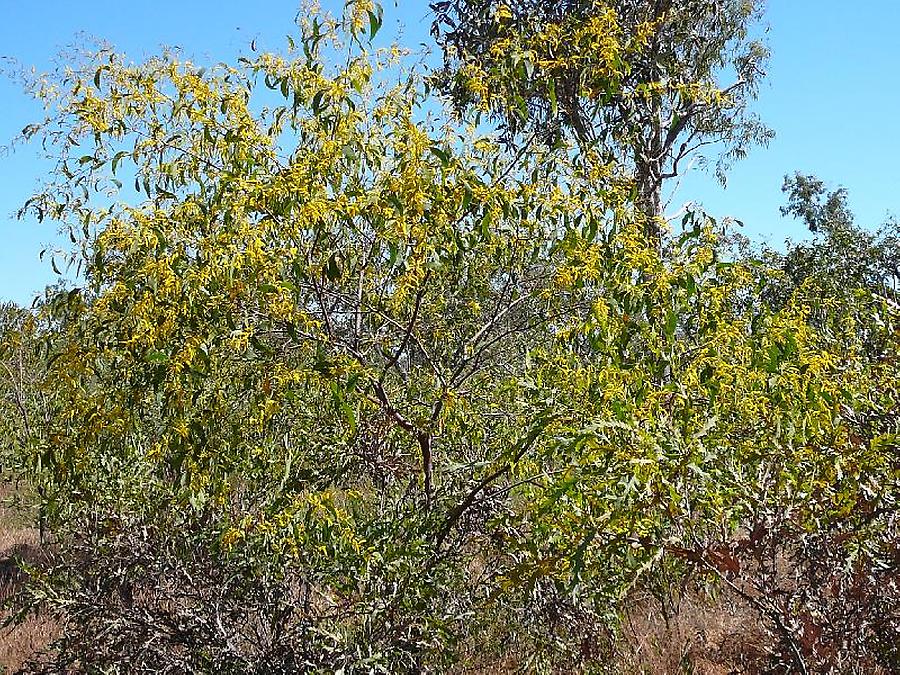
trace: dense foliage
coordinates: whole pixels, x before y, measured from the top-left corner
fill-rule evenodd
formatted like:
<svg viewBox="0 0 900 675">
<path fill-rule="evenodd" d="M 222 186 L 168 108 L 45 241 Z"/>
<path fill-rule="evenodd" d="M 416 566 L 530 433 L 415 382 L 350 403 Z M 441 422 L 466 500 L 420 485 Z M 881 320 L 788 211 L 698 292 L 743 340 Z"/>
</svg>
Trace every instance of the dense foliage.
<svg viewBox="0 0 900 675">
<path fill-rule="evenodd" d="M 7 461 L 36 487 L 58 545 L 52 564 L 33 573 L 32 600 L 69 624 L 42 668 L 47 672 L 435 672 L 497 664 L 527 671 L 602 669 L 614 640 L 623 600 L 636 588 L 650 589 L 664 601 L 691 579 L 728 585 L 756 604 L 784 649 L 774 655 L 795 671 L 828 653 L 830 634 L 797 581 L 787 601 L 769 591 L 779 581 L 765 567 L 774 548 L 815 584 L 842 572 L 897 586 L 897 306 L 875 260 L 853 258 L 861 273 L 834 286 L 820 261 L 837 259 L 844 241 L 824 225 L 830 239 L 786 254 L 750 255 L 710 218 L 692 211 L 675 232 L 651 232 L 628 162 L 563 143 L 514 146 L 435 116 L 427 82 L 403 68 L 401 51 L 372 49 L 381 9 L 358 0 L 338 20 L 311 12 L 286 50 L 205 69 L 169 54 L 135 65 L 108 51 L 38 88 L 53 114 L 26 133 L 41 134 L 61 154 L 56 174 L 25 208 L 68 227 L 83 282 L 48 299 L 5 334 L 5 360 L 31 355 L 35 381 L 9 390 Z M 897 588 L 878 597 L 858 649 L 876 667 L 896 666 Z M 630 69 L 618 58 L 606 62 L 602 89 L 620 95 Z M 811 565 L 810 547 L 826 547 L 845 570 Z M 807 190 L 791 202 L 812 207 L 821 191 Z"/>
</svg>

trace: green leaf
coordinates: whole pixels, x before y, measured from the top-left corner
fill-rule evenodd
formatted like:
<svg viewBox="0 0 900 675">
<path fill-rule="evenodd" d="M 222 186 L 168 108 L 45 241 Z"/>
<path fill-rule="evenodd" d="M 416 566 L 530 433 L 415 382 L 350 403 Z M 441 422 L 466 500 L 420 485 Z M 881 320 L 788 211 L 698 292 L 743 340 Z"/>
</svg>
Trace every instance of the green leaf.
<svg viewBox="0 0 900 675">
<path fill-rule="evenodd" d="M 580 580 L 584 565 L 584 560 L 587 549 L 594 539 L 596 535 L 596 529 L 592 529 L 577 548 L 572 558 L 572 566 L 570 588 L 570 592 L 575 588 Z"/>
<path fill-rule="evenodd" d="M 369 39 L 373 40 L 382 26 L 383 20 L 383 9 L 378 5 L 375 10 L 376 11 L 368 10 L 369 26 Z"/>
<path fill-rule="evenodd" d="M 437 145 L 433 145 L 429 147 L 431 153 L 435 155 L 441 161 L 442 165 L 446 168 L 450 161 L 450 157 L 449 153 Z"/>
<path fill-rule="evenodd" d="M 121 159 L 130 154 L 130 153 L 123 151 L 119 151 L 121 152 L 116 153 L 112 159 L 111 164 L 111 169 L 113 174 L 115 174 L 117 170 L 118 164 L 120 163 Z"/>
<path fill-rule="evenodd" d="M 678 318 L 675 312 L 669 309 L 666 316 L 665 331 L 665 336 L 670 342 L 674 337 L 677 326 L 677 322 Z"/>
<path fill-rule="evenodd" d="M 481 233 L 484 238 L 488 238 L 491 233 L 490 229 L 493 221 L 493 215 L 490 209 L 486 209 L 483 215 L 480 226 L 481 230 Z"/>
<path fill-rule="evenodd" d="M 768 357 L 765 368 L 768 373 L 776 373 L 779 369 L 780 364 L 782 360 L 783 351 L 780 345 L 776 343 L 769 344 L 767 351 L 767 357 Z"/>
<path fill-rule="evenodd" d="M 557 96 L 556 92 L 555 83 L 553 79 L 551 79 L 548 85 L 548 96 L 551 108 L 551 112 L 554 118 L 558 115 L 558 107 Z"/>
<path fill-rule="evenodd" d="M 317 116 L 322 112 L 322 103 L 324 95 L 324 91 L 320 90 L 313 97 L 311 103 L 311 109 L 314 115 Z"/>
</svg>

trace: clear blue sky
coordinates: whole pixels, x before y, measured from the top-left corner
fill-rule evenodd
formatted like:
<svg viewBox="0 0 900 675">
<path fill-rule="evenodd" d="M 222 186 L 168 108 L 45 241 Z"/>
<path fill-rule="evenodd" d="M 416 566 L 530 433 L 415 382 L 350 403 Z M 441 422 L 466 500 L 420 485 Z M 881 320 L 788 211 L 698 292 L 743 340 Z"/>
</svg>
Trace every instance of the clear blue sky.
<svg viewBox="0 0 900 675">
<path fill-rule="evenodd" d="M 815 173 L 832 184 L 847 186 L 860 223 L 875 226 L 900 210 L 900 132 L 896 120 L 900 104 L 900 52 L 896 48 L 896 30 L 900 22 L 900 4 L 895 0 L 772 0 L 767 18 L 773 55 L 768 82 L 763 88 L 757 110 L 778 135 L 769 148 L 760 148 L 732 169 L 726 191 L 718 188 L 711 176 L 695 173 L 682 182 L 671 211 L 687 200 L 700 201 L 714 216 L 732 215 L 746 222 L 746 234 L 777 246 L 787 237 L 799 238 L 805 234 L 797 224 L 779 217 L 781 178 L 796 170 Z M 46 70 L 57 52 L 80 35 L 105 39 L 135 60 L 158 51 L 160 45 L 178 45 L 195 61 L 231 60 L 255 39 L 259 48 L 279 49 L 290 30 L 299 4 L 291 0 L 268 0 L 264 3 L 230 0 L 165 0 L 126 2 L 119 0 L 46 0 L 42 1 L 0 0 L 0 56 L 13 57 L 23 64 Z M 15 221 L 13 213 L 27 197 L 49 165 L 39 158 L 38 148 L 26 146 L 0 161 L 0 299 L 26 303 L 56 277 L 47 263 L 38 262 L 38 253 L 46 244 L 58 241 L 54 224 Z M 40 112 L 14 83 L 0 78 L 0 146 L 38 116 Z M 427 0 L 388 0 L 385 4 L 388 25 L 405 24 L 403 41 L 412 46 L 428 39 Z M 334 6 L 337 0 L 326 0 L 323 5 Z"/>
</svg>

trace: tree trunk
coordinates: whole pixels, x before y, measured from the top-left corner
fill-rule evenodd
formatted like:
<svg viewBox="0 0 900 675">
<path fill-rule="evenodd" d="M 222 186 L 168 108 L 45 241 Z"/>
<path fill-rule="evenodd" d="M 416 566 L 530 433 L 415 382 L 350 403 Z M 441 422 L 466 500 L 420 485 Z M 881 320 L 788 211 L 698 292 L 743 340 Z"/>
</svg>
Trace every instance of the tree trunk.
<svg viewBox="0 0 900 675">
<path fill-rule="evenodd" d="M 660 172 L 658 167 L 647 164 L 638 164 L 635 179 L 637 191 L 636 206 L 645 219 L 644 224 L 644 232 L 649 242 L 659 247 L 661 237 L 662 199 L 662 180 L 659 176 Z"/>
</svg>

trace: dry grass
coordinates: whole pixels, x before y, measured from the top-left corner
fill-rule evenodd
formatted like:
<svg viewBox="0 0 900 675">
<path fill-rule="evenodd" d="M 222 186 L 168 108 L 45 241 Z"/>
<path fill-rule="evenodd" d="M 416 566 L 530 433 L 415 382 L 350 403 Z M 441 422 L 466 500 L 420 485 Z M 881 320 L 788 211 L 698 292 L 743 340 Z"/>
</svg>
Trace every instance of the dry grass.
<svg viewBox="0 0 900 675">
<path fill-rule="evenodd" d="M 762 671 L 767 657 L 765 646 L 767 638 L 756 613 L 726 596 L 712 598 L 700 592 L 687 594 L 680 602 L 676 613 L 668 619 L 662 615 L 658 603 L 652 601 L 637 603 L 627 612 L 623 628 L 624 635 L 620 648 L 621 660 L 619 666 L 622 673 L 640 673 L 646 675 L 669 675 L 675 673 L 692 673 L 698 675 L 728 675 L 757 673 Z"/>
<path fill-rule="evenodd" d="M 607 655 L 604 669 L 600 672 L 618 675 L 756 675 L 771 672 L 769 648 L 771 640 L 756 611 L 735 597 L 725 594 L 715 597 L 700 589 L 687 591 L 666 618 L 657 599 L 641 597 L 636 593 L 627 600 L 628 607 L 618 637 L 597 634 L 599 652 Z M 503 675 L 526 672 L 515 653 L 500 660 L 493 656 L 480 657 L 474 648 L 466 654 L 466 666 L 453 669 L 454 675 Z M 575 672 L 570 669 L 558 669 L 553 672 L 559 675 Z"/>
<path fill-rule="evenodd" d="M 0 607 L 19 590 L 25 578 L 19 567 L 19 562 L 36 562 L 42 557 L 37 528 L 29 525 L 27 516 L 5 505 L 12 489 L 3 485 L 0 489 Z M 58 627 L 46 617 L 33 616 L 28 618 L 21 624 L 8 629 L 0 628 L 0 673 L 14 672 L 29 659 L 37 655 L 58 633 Z M 8 615 L 0 609 L 0 623 Z"/>
</svg>

